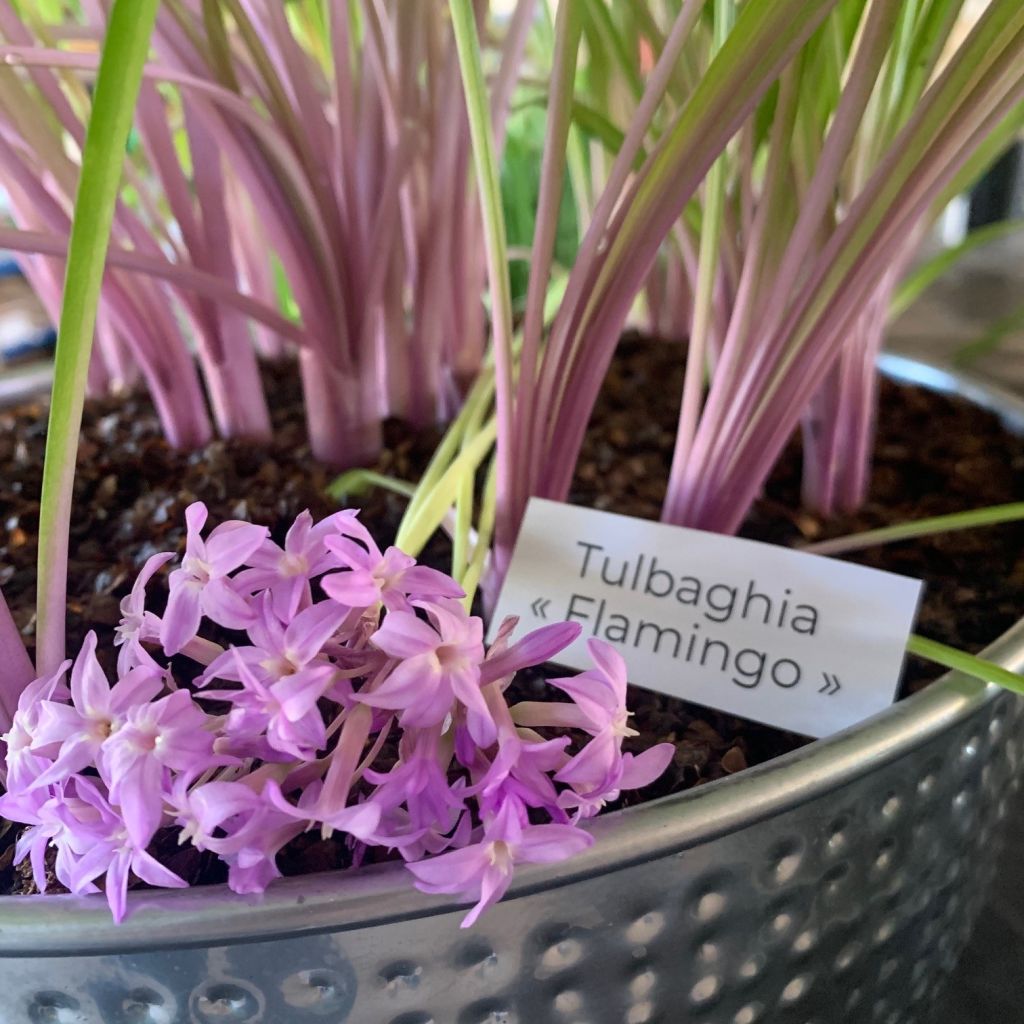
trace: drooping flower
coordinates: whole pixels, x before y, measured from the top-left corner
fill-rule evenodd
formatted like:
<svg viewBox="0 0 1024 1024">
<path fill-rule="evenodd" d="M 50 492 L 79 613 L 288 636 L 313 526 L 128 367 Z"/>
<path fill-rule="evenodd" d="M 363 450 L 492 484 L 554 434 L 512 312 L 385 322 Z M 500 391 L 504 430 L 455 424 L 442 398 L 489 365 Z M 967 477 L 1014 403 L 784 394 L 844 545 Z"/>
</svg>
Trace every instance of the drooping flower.
<svg viewBox="0 0 1024 1024">
<path fill-rule="evenodd" d="M 18 837 L 15 845 L 14 864 L 20 864 L 27 856 L 30 862 L 34 881 L 40 892 L 45 892 L 48 886 L 46 863 L 46 851 L 52 844 L 57 850 L 55 873 L 61 883 L 67 885 L 74 858 L 85 853 L 90 844 L 90 837 L 80 830 L 76 831 L 68 828 L 69 817 L 73 819 L 77 810 L 74 781 L 70 780 L 47 788 L 18 792 L 9 791 L 0 798 L 0 812 L 6 819 L 31 826 Z"/>
<path fill-rule="evenodd" d="M 480 842 L 406 866 L 416 879 L 416 887 L 427 893 L 463 894 L 478 901 L 462 922 L 462 928 L 470 927 L 486 909 L 501 899 L 511 882 L 514 868 L 521 863 L 551 863 L 573 856 L 590 846 L 594 840 L 591 835 L 571 825 L 554 823 L 531 825 L 514 800 L 508 800 L 485 827 Z"/>
<path fill-rule="evenodd" d="M 50 766 L 51 761 L 32 752 L 32 747 L 38 743 L 37 730 L 42 709 L 47 702 L 67 700 L 69 693 L 63 679 L 72 662 L 66 660 L 52 675 L 34 680 L 21 692 L 10 730 L 1 737 L 6 747 L 7 785 L 8 794 L 20 791 L 30 786 Z"/>
<path fill-rule="evenodd" d="M 452 844 L 452 836 L 466 813 L 467 787 L 461 779 L 451 784 L 447 772 L 450 753 L 441 749 L 443 745 L 438 730 L 411 730 L 404 731 L 399 747 L 399 761 L 386 774 L 368 769 L 363 777 L 376 786 L 372 799 L 381 809 L 384 822 L 384 831 L 392 837 L 407 837 L 412 841 L 399 844 L 400 853 L 407 859 L 417 860 L 428 852 L 437 852 Z"/>
<path fill-rule="evenodd" d="M 154 554 L 145 563 L 130 592 L 120 603 L 122 618 L 116 630 L 114 645 L 120 647 L 117 664 L 119 677 L 125 675 L 131 668 L 141 665 L 156 668 L 156 664 L 142 645 L 143 640 L 155 641 L 160 638 L 161 622 L 160 618 L 145 608 L 146 586 L 158 570 L 174 556 L 171 552 Z"/>
<path fill-rule="evenodd" d="M 216 527 L 205 541 L 200 536 L 208 514 L 203 502 L 195 502 L 186 509 L 187 534 L 186 551 L 180 568 L 171 573 L 169 580 L 170 594 L 161 629 L 161 641 L 167 655 L 176 654 L 196 635 L 203 615 L 228 628 L 240 629 L 250 625 L 255 612 L 229 582 L 229 574 L 240 567 L 266 539 L 269 531 L 265 528 L 242 522 L 228 522 Z"/>
<path fill-rule="evenodd" d="M 575 677 L 554 679 L 550 682 L 571 697 L 580 716 L 579 726 L 592 734 L 593 738 L 575 757 L 558 772 L 555 779 L 585 790 L 595 790 L 604 786 L 621 772 L 621 745 L 623 738 L 638 735 L 628 724 L 630 714 L 625 705 L 627 688 L 626 667 L 621 655 L 611 645 L 592 637 L 586 644 L 596 667 Z"/>
<path fill-rule="evenodd" d="M 125 821 L 98 786 L 86 778 L 78 777 L 75 782 L 76 805 L 66 804 L 64 843 L 77 843 L 86 848 L 79 854 L 75 851 L 61 880 L 73 892 L 79 894 L 95 891 L 95 880 L 105 875 L 104 890 L 115 921 L 120 922 L 125 916 L 127 887 L 130 873 L 153 886 L 168 888 L 186 888 L 188 883 L 162 865 L 132 838 Z"/>
<path fill-rule="evenodd" d="M 623 790 L 634 790 L 644 788 L 661 776 L 674 756 L 675 748 L 671 743 L 662 743 L 651 747 L 639 754 L 624 753 L 615 771 L 606 776 L 597 787 L 588 789 L 577 784 L 577 788 L 565 790 L 559 795 L 559 807 L 576 810 L 575 821 L 595 816 L 610 802 L 617 800 Z"/>
<path fill-rule="evenodd" d="M 277 852 L 303 830 L 293 817 L 281 813 L 254 788 L 254 777 L 251 785 L 244 781 L 211 781 L 197 786 L 186 793 L 175 794 L 175 819 L 197 849 L 212 850 L 229 866 L 229 887 L 238 894 L 260 892 L 280 874 L 276 861 Z"/>
<path fill-rule="evenodd" d="M 545 809 L 558 820 L 566 820 L 559 801 L 559 795 L 551 776 L 565 765 L 569 758 L 565 751 L 570 741 L 568 735 L 545 741 L 535 734 L 528 738 L 518 733 L 504 732 L 499 736 L 499 748 L 494 760 L 472 792 L 478 797 L 483 815 L 492 814 L 511 797 L 524 806 Z"/>
<path fill-rule="evenodd" d="M 480 689 L 480 666 L 484 657 L 482 620 L 465 612 L 457 601 L 442 603 L 414 602 L 430 617 L 431 623 L 424 622 L 411 612 L 401 611 L 391 612 L 371 638 L 372 644 L 399 662 L 371 692 L 359 692 L 358 699 L 369 706 L 397 711 L 401 726 L 424 728 L 439 725 L 451 712 L 456 700 L 467 710 L 469 727 L 475 742 L 488 747 L 496 738 L 496 728 Z"/>
</svg>

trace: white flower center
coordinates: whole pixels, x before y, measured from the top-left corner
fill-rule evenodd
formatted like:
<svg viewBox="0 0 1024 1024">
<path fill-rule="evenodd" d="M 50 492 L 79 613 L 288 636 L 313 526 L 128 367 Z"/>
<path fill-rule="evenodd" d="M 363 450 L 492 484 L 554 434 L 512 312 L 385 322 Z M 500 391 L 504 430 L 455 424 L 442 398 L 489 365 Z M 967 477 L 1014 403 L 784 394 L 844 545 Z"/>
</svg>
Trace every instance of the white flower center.
<svg viewBox="0 0 1024 1024">
<path fill-rule="evenodd" d="M 209 583 L 214 574 L 213 567 L 203 560 L 188 555 L 183 561 L 182 565 L 183 569 L 201 583 Z"/>
<path fill-rule="evenodd" d="M 488 859 L 491 865 L 499 869 L 502 873 L 507 874 L 512 871 L 514 860 L 512 848 L 508 843 L 502 840 L 498 840 L 491 843 L 487 852 Z"/>
<path fill-rule="evenodd" d="M 308 560 L 303 555 L 291 553 L 285 553 L 279 561 L 279 572 L 282 577 L 297 577 L 306 575 L 309 570 Z"/>
<path fill-rule="evenodd" d="M 613 735 L 625 738 L 639 735 L 638 731 L 632 728 L 628 724 L 628 719 L 632 716 L 632 712 L 623 710 L 617 713 L 612 725 Z"/>
</svg>

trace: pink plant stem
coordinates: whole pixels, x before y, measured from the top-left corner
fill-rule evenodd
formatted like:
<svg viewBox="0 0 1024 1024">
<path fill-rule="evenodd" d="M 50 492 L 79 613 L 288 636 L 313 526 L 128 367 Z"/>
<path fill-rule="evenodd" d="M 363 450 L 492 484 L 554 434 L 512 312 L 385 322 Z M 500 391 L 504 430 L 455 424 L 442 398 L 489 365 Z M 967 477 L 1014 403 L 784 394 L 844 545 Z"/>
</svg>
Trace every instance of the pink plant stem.
<svg viewBox="0 0 1024 1024">
<path fill-rule="evenodd" d="M 894 255 L 977 144 L 1002 120 L 1024 93 L 1024 81 L 1012 76 L 982 119 L 975 121 L 969 133 L 950 128 L 938 135 L 926 164 L 929 174 L 920 170 L 899 198 L 903 204 L 880 221 L 870 244 L 866 246 L 847 276 L 846 287 L 833 304 L 822 310 L 813 330 L 821 335 L 818 345 L 803 348 L 787 374 L 787 384 L 783 392 L 757 420 L 756 445 L 752 440 L 752 423 L 748 425 L 731 464 L 725 468 L 715 492 L 715 503 L 705 507 L 691 525 L 723 532 L 735 532 L 796 425 L 799 416 L 836 357 L 841 342 L 862 311 L 882 270 L 892 265 Z M 827 250 L 837 250 L 842 243 L 834 237 Z M 874 177 L 886 173 L 883 165 Z"/>
<path fill-rule="evenodd" d="M 531 254 L 529 282 L 522 330 L 523 336 L 514 416 L 516 436 L 528 435 L 536 414 L 536 378 L 542 338 L 544 303 L 553 259 L 566 164 L 566 145 L 571 118 L 573 89 L 581 28 L 578 14 L 567 4 L 559 6 L 556 17 L 552 83 L 553 102 L 549 104 L 547 125 L 541 165 L 539 196 Z M 529 480 L 518 474 L 513 478 L 510 500 L 514 503 L 512 513 L 516 521 L 523 515 L 529 496 Z"/>
<path fill-rule="evenodd" d="M 853 209 L 822 252 L 813 275 L 805 285 L 784 325 L 763 347 L 763 351 L 776 353 L 768 367 L 749 367 L 733 405 L 734 415 L 729 443 L 734 456 L 729 464 L 705 462 L 705 466 L 717 465 L 719 473 L 706 484 L 705 494 L 715 494 L 725 486 L 724 477 L 738 473 L 760 482 L 753 488 L 744 488 L 750 502 L 795 425 L 796 419 L 837 354 L 842 335 L 836 324 L 850 331 L 885 269 L 891 266 L 947 181 L 951 179 L 976 145 L 1002 120 L 1024 93 L 1024 78 L 1018 70 L 1007 78 L 998 71 L 989 76 L 998 97 L 989 104 L 989 114 L 974 122 L 970 133 L 948 127 L 935 136 L 929 154 L 892 204 L 900 204 L 885 217 L 877 219 L 871 241 L 864 247 L 831 307 L 819 311 L 819 319 L 809 331 L 820 336 L 813 346 L 804 346 L 786 372 L 770 405 L 758 406 L 758 394 L 773 378 L 781 352 L 780 337 L 789 338 L 821 285 L 819 279 L 827 275 L 832 258 L 841 250 L 853 225 L 863 223 Z M 747 507 L 730 507 L 721 520 L 709 502 L 691 515 L 687 522 L 710 529 L 736 529 Z M 870 202 L 873 189 L 889 180 L 889 166 L 901 153 L 899 138 L 854 206 Z M 750 441 L 756 427 L 757 442 Z"/>
<path fill-rule="evenodd" d="M 491 116 L 495 140 L 495 147 L 499 160 L 504 148 L 509 109 L 536 11 L 537 0 L 518 0 L 503 41 L 500 67 L 492 86 L 491 99 Z"/>
<path fill-rule="evenodd" d="M 640 178 L 626 198 L 608 232 L 609 244 L 618 259 L 602 267 L 597 280 L 587 282 L 590 299 L 573 330 L 587 336 L 586 365 L 571 368 L 571 394 L 559 397 L 557 416 L 550 418 L 543 450 L 550 457 L 542 479 L 542 493 L 554 497 L 566 495 L 588 418 L 634 293 L 653 262 L 658 247 L 723 147 L 751 112 L 765 90 L 827 14 L 828 0 L 798 33 L 775 37 L 771 49 L 751 52 L 747 58 L 751 74 L 756 74 L 759 87 L 738 92 L 722 93 L 713 105 L 696 105 L 696 94 L 681 114 L 703 129 L 693 137 L 699 141 L 683 154 L 669 131 L 648 158 L 649 164 L 667 175 L 668 160 L 675 171 L 672 190 L 659 190 L 634 214 L 631 209 L 645 181 Z"/>
<path fill-rule="evenodd" d="M 270 418 L 256 361 L 255 350 L 245 322 L 232 311 L 209 307 L 199 334 L 199 354 L 217 423 L 222 435 L 267 440 L 271 435 Z M 203 247 L 201 252 L 209 264 L 207 269 L 229 282 L 236 282 L 237 276 L 229 245 L 230 228 L 226 214 L 224 180 L 221 167 L 219 148 L 200 120 L 191 119 L 186 106 L 186 124 L 193 156 L 196 193 L 202 218 Z"/>
<path fill-rule="evenodd" d="M 788 244 L 764 313 L 766 333 L 770 333 L 781 318 L 801 267 L 807 264 L 809 255 L 819 248 L 814 242 L 829 204 L 834 201 L 836 183 L 852 146 L 885 57 L 894 26 L 899 18 L 901 4 L 896 0 L 881 0 L 867 8 L 863 29 L 835 114 L 807 195 L 802 199 L 799 217 Z"/>
<path fill-rule="evenodd" d="M 0 733 L 5 733 L 10 730 L 20 695 L 24 689 L 35 676 L 35 670 L 2 592 L 0 592 L 0 659 L 3 665 L 3 671 L 0 675 Z"/>
<path fill-rule="evenodd" d="M 809 191 L 767 298 L 767 306 L 755 317 L 760 337 L 769 338 L 783 313 L 796 280 L 797 272 L 816 248 L 813 241 L 835 189 L 835 183 L 848 154 L 885 54 L 887 38 L 899 13 L 897 3 L 887 0 L 868 9 L 863 32 Z M 719 453 L 733 436 L 721 417 L 745 408 L 744 401 L 733 393 L 732 382 L 752 324 L 755 274 L 746 271 L 758 271 L 761 265 L 756 257 L 764 244 L 764 222 L 755 217 L 749 248 L 756 258 L 748 256 L 745 270 L 746 288 L 741 280 L 742 316 L 734 312 L 725 344 L 726 362 L 711 391 L 704 414 L 705 425 L 686 460 L 693 468 L 681 467 L 679 476 L 669 489 L 674 522 L 684 522 L 694 505 L 682 505 L 676 488 L 689 492 L 691 502 L 703 500 L 692 491 L 698 485 L 705 496 L 712 482 L 706 468 L 710 453 L 705 446 L 712 442 Z M 764 345 L 753 349 L 753 363 L 745 374 L 748 382 L 761 378 Z M 770 151 L 774 154 L 783 144 L 777 138 Z"/>
<path fill-rule="evenodd" d="M 837 465 L 845 423 L 845 398 L 850 390 L 846 377 L 850 370 L 847 354 L 853 347 L 849 342 L 846 350 L 840 354 L 837 364 L 831 367 L 813 398 L 803 419 L 803 461 L 802 501 L 806 506 L 815 509 L 822 517 L 831 517 L 837 508 L 835 500 Z M 863 324 L 859 322 L 853 330 L 863 330 Z"/>
<path fill-rule="evenodd" d="M 330 757 L 321 797 L 324 806 L 341 808 L 347 803 L 354 776 L 370 733 L 373 717 L 371 709 L 363 704 L 358 704 L 350 710 L 341 730 L 338 742 Z"/>
<path fill-rule="evenodd" d="M 583 303 L 601 244 L 606 238 L 606 229 L 644 142 L 649 126 L 670 82 L 683 47 L 703 5 L 702 0 L 686 0 L 674 23 L 663 50 L 649 77 L 642 97 L 611 168 L 580 246 L 559 312 L 552 327 L 545 359 L 545 374 L 539 379 L 536 403 L 537 415 L 526 423 L 527 433 L 522 445 L 526 482 L 520 489 L 526 493 L 539 493 L 542 465 L 547 455 L 545 432 L 547 411 L 556 406 L 558 396 L 553 392 L 559 381 L 565 381 L 569 366 L 578 307 Z"/>
<path fill-rule="evenodd" d="M 877 410 L 877 357 L 882 346 L 893 291 L 901 276 L 906 260 L 901 259 L 887 275 L 865 313 L 865 328 L 862 336 L 853 335 L 859 343 L 843 354 L 851 364 L 848 377 L 849 392 L 844 401 L 845 421 L 843 431 L 846 443 L 841 450 L 837 472 L 836 499 L 840 508 L 846 511 L 857 509 L 867 497 Z"/>
<path fill-rule="evenodd" d="M 126 281 L 114 271 L 108 271 L 104 286 L 107 295 L 106 304 L 112 323 L 123 338 L 149 338 L 152 343 L 137 346 L 134 354 L 153 400 L 168 442 L 177 449 L 202 447 L 211 437 L 211 428 L 194 360 L 183 346 L 160 344 L 161 339 L 174 336 L 177 326 L 170 314 L 166 293 L 150 282 Z"/>
<path fill-rule="evenodd" d="M 117 394 L 129 390 L 138 383 L 140 376 L 139 368 L 132 354 L 131 348 L 119 333 L 105 308 L 101 308 L 98 312 L 97 321 L 96 344 L 99 348 L 99 353 L 105 365 L 110 382 L 109 386 L 112 393 Z"/>
<path fill-rule="evenodd" d="M 381 420 L 375 402 L 377 388 L 368 388 L 366 382 L 348 370 L 336 367 L 311 350 L 301 350 L 299 358 L 300 370 L 305 398 L 307 428 L 312 449 L 318 458 L 340 469 L 369 464 L 381 449 Z"/>
<path fill-rule="evenodd" d="M 244 314 L 276 331 L 289 340 L 308 347 L 311 343 L 303 327 L 291 322 L 272 309 L 248 296 L 236 291 L 215 276 L 207 274 L 187 265 L 177 265 L 162 257 L 157 258 L 126 249 L 113 247 L 109 252 L 108 263 L 112 267 L 170 284 L 180 291 L 190 291 L 237 309 Z M 27 228 L 15 229 L 0 226 L 0 247 L 16 252 L 65 258 L 67 249 L 67 234 Z"/>
<path fill-rule="evenodd" d="M 234 257 L 239 268 L 239 276 L 247 292 L 270 308 L 279 302 L 272 271 L 270 247 L 254 211 L 246 196 L 235 184 L 229 183 L 225 191 L 228 219 L 231 226 Z M 252 329 L 257 352 L 263 359 L 280 360 L 290 352 L 289 345 L 281 335 L 265 325 L 254 323 Z"/>
<path fill-rule="evenodd" d="M 115 274 L 108 273 L 104 287 L 107 298 L 105 309 L 117 324 L 123 336 L 135 341 L 134 355 L 150 386 L 164 430 L 173 446 L 203 444 L 209 438 L 209 423 L 191 359 L 183 346 L 162 344 L 158 333 L 155 342 L 153 336 L 154 327 L 163 322 L 166 328 L 165 337 L 175 338 L 178 330 L 166 312 L 166 299 L 152 302 L 151 281 L 136 281 L 126 289 L 118 283 Z M 9 175 L 7 185 L 16 212 L 32 209 L 31 222 L 44 224 L 48 230 L 56 232 L 66 240 L 70 233 L 70 222 L 67 215 L 0 135 L 0 159 L 4 160 Z M 132 308 L 138 300 L 148 304 L 148 315 L 141 316 Z"/>
</svg>

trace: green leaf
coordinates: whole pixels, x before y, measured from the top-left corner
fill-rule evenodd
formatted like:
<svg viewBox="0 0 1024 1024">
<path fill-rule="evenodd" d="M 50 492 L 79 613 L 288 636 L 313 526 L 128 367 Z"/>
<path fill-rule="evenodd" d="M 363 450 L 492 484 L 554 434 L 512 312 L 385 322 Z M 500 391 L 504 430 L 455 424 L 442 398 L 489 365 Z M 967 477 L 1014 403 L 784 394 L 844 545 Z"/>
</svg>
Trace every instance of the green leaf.
<svg viewBox="0 0 1024 1024">
<path fill-rule="evenodd" d="M 1017 693 L 1024 693 L 1024 677 L 987 660 L 971 655 L 935 641 L 913 634 L 908 641 L 907 650 L 911 653 L 942 666 L 983 681 L 996 684 Z"/>
<path fill-rule="evenodd" d="M 473 476 L 494 445 L 497 424 L 492 420 L 468 442 L 458 456 L 454 459 L 434 486 L 424 493 L 414 517 L 404 519 L 395 543 L 404 552 L 416 557 L 440 525 L 457 499 L 466 476 Z"/>
<path fill-rule="evenodd" d="M 914 538 L 961 530 L 1024 520 L 1024 501 L 962 512 L 925 518 L 888 527 L 867 531 L 817 543 L 802 546 L 801 550 L 820 555 L 832 555 Z"/>
<path fill-rule="evenodd" d="M 921 264 L 905 277 L 894 294 L 890 308 L 890 319 L 895 319 L 908 309 L 921 295 L 930 286 L 965 256 L 986 245 L 1024 229 L 1024 218 L 997 222 L 977 229 L 968 234 L 959 244 L 945 249 Z"/>
<path fill-rule="evenodd" d="M 41 675 L 54 671 L 64 658 L 68 539 L 75 465 L 88 368 L 104 267 L 131 122 L 159 0 L 114 0 L 108 24 L 84 149 L 70 241 L 55 361 L 54 380 L 47 435 L 39 525 L 37 667 Z"/>
<path fill-rule="evenodd" d="M 1024 328 L 1024 305 L 1020 305 L 999 319 L 978 338 L 964 345 L 955 352 L 953 360 L 956 365 L 963 366 L 969 365 L 979 358 L 998 349 L 1008 336 Z"/>
<path fill-rule="evenodd" d="M 416 491 L 415 486 L 405 481 L 363 468 L 355 468 L 336 477 L 327 487 L 327 494 L 339 501 L 343 501 L 362 496 L 375 487 L 388 490 L 411 499 Z"/>
</svg>

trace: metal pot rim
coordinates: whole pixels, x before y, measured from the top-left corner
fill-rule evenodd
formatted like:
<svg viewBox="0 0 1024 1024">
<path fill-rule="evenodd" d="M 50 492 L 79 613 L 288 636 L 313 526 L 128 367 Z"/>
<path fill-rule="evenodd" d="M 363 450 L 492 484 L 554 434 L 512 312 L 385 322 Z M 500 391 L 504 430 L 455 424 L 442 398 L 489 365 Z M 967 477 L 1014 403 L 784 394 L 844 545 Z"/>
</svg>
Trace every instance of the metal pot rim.
<svg viewBox="0 0 1024 1024">
<path fill-rule="evenodd" d="M 725 833 L 747 827 L 849 783 L 958 724 L 1003 691 L 952 672 L 923 691 L 852 728 L 727 779 L 601 817 L 590 825 L 597 839 L 592 848 L 565 864 L 530 867 L 520 873 L 505 900 L 601 874 L 610 874 L 645 860 L 673 855 Z M 428 897 L 412 889 L 411 878 L 398 863 L 277 881 L 262 896 L 238 896 L 223 886 L 129 893 L 129 918 L 115 927 L 103 899 L 66 896 L 46 897 L 47 908 L 59 914 L 60 928 L 54 927 L 55 913 L 40 914 L 39 897 L 4 897 L 0 903 L 0 955 L 9 956 L 121 951 L 260 940 L 325 930 L 343 931 L 448 912 L 464 904 L 450 897 Z M 889 354 L 879 357 L 881 371 L 890 377 L 959 395 L 999 414 L 1011 429 L 1024 433 L 1024 399 L 970 375 L 918 359 Z M 1024 669 L 1024 619 L 986 650 L 986 656 L 1014 670 Z"/>
</svg>

